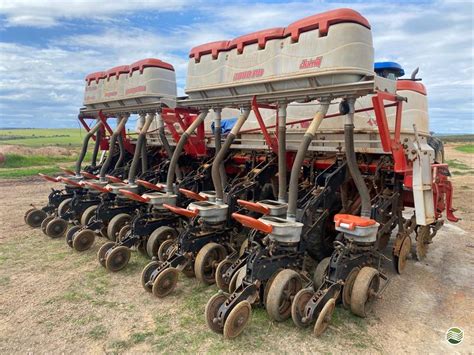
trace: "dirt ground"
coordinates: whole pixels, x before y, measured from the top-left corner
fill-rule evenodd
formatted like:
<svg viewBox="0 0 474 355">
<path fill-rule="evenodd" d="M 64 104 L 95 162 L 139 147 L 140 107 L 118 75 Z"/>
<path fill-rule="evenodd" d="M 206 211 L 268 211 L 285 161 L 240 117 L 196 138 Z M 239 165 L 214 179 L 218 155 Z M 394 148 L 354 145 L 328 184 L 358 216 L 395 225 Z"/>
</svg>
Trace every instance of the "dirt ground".
<svg viewBox="0 0 474 355">
<path fill-rule="evenodd" d="M 195 352 L 215 352 L 348 353 L 474 353 L 474 347 L 474 228 L 473 224 L 474 202 L 473 155 L 459 152 L 448 146 L 446 152 L 447 159 L 456 159 L 470 168 L 452 176 L 455 189 L 454 199 L 457 215 L 463 219 L 457 223 L 446 223 L 434 240 L 426 260 L 421 263 L 410 259 L 405 273 L 401 276 L 394 274 L 389 263 L 386 268 L 390 276 L 390 285 L 367 319 L 359 319 L 337 306 L 330 329 L 319 339 L 312 337 L 312 329 L 296 329 L 291 320 L 283 323 L 271 322 L 263 309 L 254 309 L 251 323 L 242 336 L 233 341 L 226 341 L 208 330 L 203 315 L 206 302 L 216 291 L 216 287 L 201 287 L 196 280 L 182 278 L 174 295 L 160 301 L 144 291 L 140 284 L 140 273 L 147 260 L 134 252 L 130 265 L 123 272 L 111 274 L 98 265 L 96 252 L 104 240 L 98 240 L 91 250 L 80 254 L 70 249 L 63 240 L 51 240 L 39 231 L 26 227 L 22 216 L 31 203 L 40 206 L 46 201 L 47 193 L 53 185 L 37 179 L 0 180 L 0 354 L 33 352 L 50 353 L 114 353 L 161 352 L 172 353 Z M 445 340 L 445 332 L 452 326 L 463 328 L 465 335 L 463 343 L 454 347 Z"/>
</svg>

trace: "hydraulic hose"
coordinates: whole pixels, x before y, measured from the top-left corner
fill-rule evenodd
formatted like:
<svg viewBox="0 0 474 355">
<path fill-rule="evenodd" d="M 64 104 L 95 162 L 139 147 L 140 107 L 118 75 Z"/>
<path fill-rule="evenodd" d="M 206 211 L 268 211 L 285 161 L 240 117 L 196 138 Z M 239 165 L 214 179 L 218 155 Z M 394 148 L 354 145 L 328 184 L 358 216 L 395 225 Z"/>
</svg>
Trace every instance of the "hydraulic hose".
<svg viewBox="0 0 474 355">
<path fill-rule="evenodd" d="M 286 124 L 287 108 L 286 104 L 280 104 L 278 110 L 278 181 L 279 185 L 278 192 L 278 202 L 286 202 L 287 198 L 287 176 L 286 153 Z"/>
<path fill-rule="evenodd" d="M 102 138 L 102 130 L 101 128 L 97 131 L 96 135 L 96 139 L 92 156 L 91 165 L 92 167 L 96 167 L 97 163 L 97 158 L 100 147 L 101 140 Z"/>
<path fill-rule="evenodd" d="M 173 152 L 165 133 L 165 128 L 163 120 L 161 116 L 161 114 L 157 114 L 158 122 L 158 132 L 162 145 L 166 152 L 169 158 L 171 159 Z M 181 170 L 178 164 L 176 164 L 176 168 L 175 173 L 178 180 L 182 180 L 182 175 Z"/>
<path fill-rule="evenodd" d="M 101 121 L 99 119 L 97 122 L 86 135 L 83 141 L 81 152 L 76 162 L 75 168 L 75 172 L 76 176 L 80 176 L 81 168 L 81 166 L 87 152 L 88 144 L 93 135 L 98 131 L 101 125 Z"/>
<path fill-rule="evenodd" d="M 212 179 L 216 193 L 216 202 L 221 203 L 223 202 L 223 187 L 221 179 L 220 171 L 223 164 L 225 158 L 230 147 L 238 133 L 250 114 L 250 110 L 247 108 L 245 108 L 239 117 L 237 121 L 231 131 L 228 135 L 223 145 L 217 154 L 212 165 Z"/>
<path fill-rule="evenodd" d="M 345 150 L 347 165 L 351 176 L 357 189 L 361 199 L 361 217 L 371 218 L 371 205 L 369 189 L 368 188 L 359 169 L 356 158 L 354 143 L 354 105 L 355 99 L 348 99 L 349 108 L 349 112 L 346 117 L 346 122 L 344 127 Z"/>
<path fill-rule="evenodd" d="M 173 187 L 174 177 L 177 166 L 178 161 L 184 147 L 189 137 L 204 120 L 207 115 L 208 111 L 209 110 L 205 109 L 199 115 L 196 120 L 192 122 L 192 123 L 181 136 L 178 142 L 172 155 L 167 175 L 166 191 L 169 193 L 173 193 Z"/>
<path fill-rule="evenodd" d="M 147 139 L 145 135 L 144 143 L 142 146 L 141 158 L 142 172 L 142 173 L 148 170 L 148 165 L 147 146 Z"/>
<path fill-rule="evenodd" d="M 124 129 L 125 125 L 128 120 L 128 115 L 126 115 L 119 118 L 118 117 L 118 122 L 117 126 L 112 135 L 110 139 L 109 146 L 109 153 L 106 160 L 105 161 L 101 168 L 100 173 L 100 180 L 102 181 L 106 181 L 106 180 L 105 176 L 107 172 L 112 161 L 115 150 L 115 145 L 119 136 L 121 136 L 122 130 Z"/>
<path fill-rule="evenodd" d="M 298 185 L 300 172 L 305 156 L 310 144 L 313 139 L 329 108 L 329 102 L 323 101 L 322 100 L 320 110 L 315 115 L 310 125 L 304 135 L 301 143 L 298 149 L 292 168 L 290 177 L 288 201 L 287 219 L 291 220 L 295 220 L 296 214 L 298 195 Z"/>
<path fill-rule="evenodd" d="M 215 155 L 217 155 L 219 151 L 220 151 L 222 146 L 221 137 L 222 133 L 221 116 L 221 112 L 222 112 L 220 108 L 215 108 L 217 109 L 214 109 L 215 114 L 214 123 L 215 123 L 214 127 L 215 133 L 214 131 L 215 145 Z M 224 189 L 227 183 L 227 177 L 224 165 L 222 164 L 220 167 L 220 176 L 223 188 L 224 186 Z"/>
<path fill-rule="evenodd" d="M 143 161 L 143 147 L 146 147 L 146 135 L 151 124 L 154 118 L 154 115 L 147 114 L 144 118 L 144 122 L 139 133 L 136 144 L 134 154 L 128 176 L 129 183 L 134 184 L 137 170 L 140 159 Z M 144 117 L 142 115 L 140 118 Z"/>
</svg>

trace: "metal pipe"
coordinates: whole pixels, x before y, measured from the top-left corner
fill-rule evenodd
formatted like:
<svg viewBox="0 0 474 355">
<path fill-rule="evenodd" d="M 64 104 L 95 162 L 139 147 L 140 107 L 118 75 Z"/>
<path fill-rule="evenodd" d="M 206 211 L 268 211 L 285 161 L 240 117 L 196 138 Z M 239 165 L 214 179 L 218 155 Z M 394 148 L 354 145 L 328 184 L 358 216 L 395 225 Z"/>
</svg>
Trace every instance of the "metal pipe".
<svg viewBox="0 0 474 355">
<path fill-rule="evenodd" d="M 87 152 L 88 144 L 93 135 L 98 131 L 101 125 L 101 122 L 99 118 L 97 122 L 86 135 L 83 141 L 81 152 L 76 162 L 75 168 L 75 172 L 76 176 L 80 176 L 81 168 L 81 166 Z"/>
<path fill-rule="evenodd" d="M 310 125 L 304 135 L 298 150 L 292 167 L 289 186 L 287 219 L 292 220 L 296 220 L 296 214 L 298 195 L 298 185 L 300 172 L 307 150 L 328 110 L 330 102 L 326 101 L 321 101 L 321 105 L 319 110 L 313 118 Z"/>
<path fill-rule="evenodd" d="M 279 184 L 278 193 L 278 202 L 287 202 L 287 176 L 286 153 L 286 129 L 287 107 L 286 103 L 280 103 L 278 109 L 278 186 Z"/>
<path fill-rule="evenodd" d="M 144 115 L 146 114 L 140 114 L 140 120 L 144 121 L 139 134 L 137 138 L 137 142 L 135 148 L 134 154 L 130 168 L 128 176 L 128 182 L 132 184 L 135 182 L 136 175 L 138 164 L 141 158 L 143 163 L 143 147 L 146 146 L 146 135 L 151 124 L 154 118 L 154 116 L 150 114 Z"/>
<path fill-rule="evenodd" d="M 221 137 L 222 132 L 221 117 L 222 109 L 220 108 L 215 108 L 214 111 L 215 114 L 214 119 L 214 123 L 215 123 L 214 127 L 215 133 L 214 131 L 215 139 L 215 155 L 217 155 L 219 151 L 220 151 L 222 146 Z M 225 189 L 225 187 L 227 183 L 227 177 L 224 165 L 222 164 L 219 169 L 222 185 Z"/>
<path fill-rule="evenodd" d="M 194 120 L 191 124 L 181 136 L 178 142 L 172 155 L 167 175 L 166 192 L 171 193 L 173 192 L 173 187 L 174 177 L 178 161 L 184 147 L 189 137 L 204 120 L 208 113 L 208 109 L 204 109 L 199 115 L 196 120 Z"/>
<path fill-rule="evenodd" d="M 344 128 L 345 148 L 346 158 L 348 169 L 361 198 L 361 217 L 371 218 L 371 208 L 370 193 L 368 188 L 359 169 L 356 158 L 354 143 L 354 107 L 355 99 L 351 98 L 347 100 L 349 105 L 349 111 L 346 117 Z"/>
<path fill-rule="evenodd" d="M 115 146 L 118 136 L 120 136 L 123 130 L 128 119 L 128 115 L 124 115 L 117 118 L 118 123 L 116 128 L 110 138 L 109 145 L 109 153 L 106 160 L 102 166 L 100 172 L 100 181 L 106 182 L 105 176 L 112 161 L 115 150 Z"/>
<path fill-rule="evenodd" d="M 247 119 L 250 113 L 250 108 L 244 108 L 242 112 L 237 121 L 228 135 L 223 145 L 220 150 L 216 156 L 212 165 L 212 171 L 211 169 L 213 183 L 216 193 L 216 203 L 223 203 L 223 187 L 221 179 L 220 170 L 228 151 L 236 136 Z"/>
<path fill-rule="evenodd" d="M 97 159 L 98 153 L 100 149 L 100 145 L 102 137 L 102 129 L 99 128 L 96 134 L 96 139 L 92 156 L 91 165 L 92 167 L 96 167 L 97 163 Z"/>
<path fill-rule="evenodd" d="M 117 137 L 117 141 L 119 148 L 119 156 L 114 167 L 114 170 L 120 168 L 122 165 L 124 158 L 125 153 L 124 150 L 123 135 L 121 134 Z"/>
<path fill-rule="evenodd" d="M 157 114 L 158 124 L 158 132 L 162 145 L 165 150 L 167 154 L 170 160 L 173 154 L 173 151 L 169 143 L 165 133 L 165 128 L 163 120 L 160 113 Z M 175 171 L 176 177 L 179 180 L 183 179 L 182 178 L 182 174 L 181 169 L 177 163 Z"/>
<path fill-rule="evenodd" d="M 142 173 L 146 172 L 148 169 L 148 165 L 147 146 L 147 138 L 145 135 L 144 143 L 142 146 L 141 160 L 142 170 L 141 168 Z"/>
</svg>

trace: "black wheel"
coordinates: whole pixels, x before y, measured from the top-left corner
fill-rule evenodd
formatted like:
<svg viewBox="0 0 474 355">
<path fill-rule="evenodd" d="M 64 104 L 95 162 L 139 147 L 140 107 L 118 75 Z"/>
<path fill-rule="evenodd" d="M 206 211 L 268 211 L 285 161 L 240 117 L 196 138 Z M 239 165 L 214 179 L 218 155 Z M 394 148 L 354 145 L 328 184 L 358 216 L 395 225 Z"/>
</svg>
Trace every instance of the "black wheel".
<svg viewBox="0 0 474 355">
<path fill-rule="evenodd" d="M 165 226 L 161 226 L 152 232 L 147 241 L 146 248 L 148 256 L 151 258 L 158 255 L 158 251 L 161 244 L 168 240 L 174 241 L 177 237 L 177 233 L 176 229 L 169 227 Z"/>
<path fill-rule="evenodd" d="M 131 216 L 125 213 L 120 213 L 112 218 L 109 223 L 107 227 L 107 234 L 109 239 L 113 241 L 117 241 L 120 230 L 127 224 L 131 221 Z"/>
<path fill-rule="evenodd" d="M 57 215 L 58 217 L 62 217 L 64 213 L 65 213 L 70 210 L 71 207 L 70 204 L 72 200 L 72 198 L 68 198 L 64 200 L 58 205 L 57 211 Z"/>
<path fill-rule="evenodd" d="M 224 338 L 228 339 L 232 339 L 240 335 L 245 328 L 249 322 L 251 318 L 251 306 L 249 301 L 245 300 L 238 303 L 231 311 L 227 317 L 225 321 L 223 332 Z"/>
<path fill-rule="evenodd" d="M 227 251 L 223 246 L 216 243 L 208 243 L 199 251 L 196 257 L 194 265 L 194 269 L 197 279 L 203 283 L 209 285 L 215 283 L 216 279 L 215 273 L 218 265 L 227 255 Z"/>
<path fill-rule="evenodd" d="M 354 283 L 355 280 L 360 270 L 360 268 L 358 267 L 354 267 L 349 273 L 344 282 L 344 285 L 342 291 L 342 299 L 343 307 L 347 309 L 350 309 L 352 290 Z"/>
<path fill-rule="evenodd" d="M 81 252 L 90 249 L 90 248 L 93 244 L 95 239 L 95 234 L 92 230 L 88 229 L 82 229 L 73 235 L 73 242 L 72 240 L 73 247 L 76 251 L 80 251 Z"/>
<path fill-rule="evenodd" d="M 335 302 L 334 298 L 330 298 L 326 303 L 319 314 L 314 327 L 313 332 L 316 337 L 318 337 L 324 333 L 324 332 L 327 328 L 332 318 L 332 315 L 334 311 L 335 307 Z"/>
<path fill-rule="evenodd" d="M 106 254 L 109 250 L 115 246 L 115 242 L 108 241 L 110 242 L 107 242 L 101 246 L 97 254 L 98 260 L 100 264 L 104 267 L 106 267 Z"/>
<path fill-rule="evenodd" d="M 50 221 L 51 221 L 56 217 L 54 216 L 46 216 L 48 217 L 44 218 L 41 224 L 41 229 L 43 233 L 43 234 L 47 235 L 46 232 L 47 225 L 48 225 Z"/>
<path fill-rule="evenodd" d="M 292 319 L 295 325 L 301 328 L 303 328 L 309 325 L 311 320 L 306 318 L 304 312 L 306 306 L 313 296 L 315 292 L 309 288 L 305 289 L 301 289 L 295 296 L 292 303 L 291 309 L 291 313 Z"/>
<path fill-rule="evenodd" d="M 120 230 L 117 237 L 117 242 L 120 242 L 124 240 L 129 232 L 131 231 L 131 226 L 132 225 L 128 224 L 124 226 L 120 229 Z"/>
<path fill-rule="evenodd" d="M 162 242 L 159 247 L 157 253 L 158 259 L 163 262 L 167 260 L 173 254 L 177 247 L 176 244 L 175 240 L 170 239 Z"/>
<path fill-rule="evenodd" d="M 359 272 L 354 282 L 351 295 L 351 311 L 356 315 L 365 318 L 370 310 L 377 295 L 380 285 L 380 281 L 379 272 L 375 269 L 371 267 L 363 267 Z"/>
<path fill-rule="evenodd" d="M 73 226 L 67 231 L 66 236 L 66 241 L 69 247 L 73 248 L 73 238 L 75 233 L 79 231 L 82 227 L 80 226 Z"/>
<path fill-rule="evenodd" d="M 175 288 L 178 280 L 179 272 L 176 268 L 171 268 L 162 270 L 159 274 L 155 279 L 153 283 L 152 290 L 153 295 L 159 298 L 165 297 L 171 293 Z"/>
<path fill-rule="evenodd" d="M 47 218 L 47 214 L 42 210 L 36 209 L 37 208 L 28 210 L 26 215 L 25 216 L 25 221 L 29 226 L 33 228 L 37 228 L 40 227 L 44 219 Z"/>
<path fill-rule="evenodd" d="M 63 219 L 59 217 L 53 219 L 48 223 L 46 227 L 45 234 L 52 238 L 58 238 L 63 237 L 67 230 L 68 224 L 68 222 Z"/>
<path fill-rule="evenodd" d="M 221 306 L 227 299 L 227 298 L 224 294 L 219 292 L 211 297 L 207 303 L 205 309 L 206 323 L 211 330 L 216 333 L 223 334 L 223 327 L 213 321 L 217 316 L 218 311 Z"/>
<path fill-rule="evenodd" d="M 291 314 L 291 310 L 292 300 L 302 287 L 302 282 L 300 276 L 296 271 L 289 269 L 284 269 L 279 272 L 273 281 L 268 291 L 266 309 L 271 319 L 281 322 L 289 318 Z"/>
<path fill-rule="evenodd" d="M 37 210 L 37 209 L 33 207 L 33 208 L 28 209 L 25 213 L 24 216 L 24 222 L 27 223 L 27 217 L 29 213 L 34 211 Z"/>
<path fill-rule="evenodd" d="M 326 276 L 330 261 L 330 257 L 328 257 L 321 260 L 316 267 L 313 277 L 313 281 L 314 289 L 317 290 L 324 282 Z"/>
<path fill-rule="evenodd" d="M 90 221 L 94 216 L 98 206 L 94 205 L 93 206 L 89 206 L 89 207 L 85 209 L 81 216 L 80 221 L 80 222 L 83 226 L 87 226 Z"/>
<path fill-rule="evenodd" d="M 150 284 L 150 278 L 152 273 L 159 267 L 160 263 L 157 261 L 152 261 L 146 265 L 142 271 L 141 276 L 141 283 L 144 289 L 149 292 L 152 292 L 152 284 Z"/>
<path fill-rule="evenodd" d="M 226 281 L 227 280 L 224 280 L 223 276 L 227 270 L 231 267 L 233 263 L 230 259 L 225 259 L 219 263 L 216 270 L 215 275 L 215 280 L 217 285 L 219 289 L 225 292 L 229 292 L 229 288 L 230 280 Z"/>
<path fill-rule="evenodd" d="M 106 269 L 112 272 L 116 272 L 122 270 L 128 263 L 130 259 L 131 255 L 131 251 L 128 247 L 121 245 L 107 251 L 106 254 Z"/>
</svg>

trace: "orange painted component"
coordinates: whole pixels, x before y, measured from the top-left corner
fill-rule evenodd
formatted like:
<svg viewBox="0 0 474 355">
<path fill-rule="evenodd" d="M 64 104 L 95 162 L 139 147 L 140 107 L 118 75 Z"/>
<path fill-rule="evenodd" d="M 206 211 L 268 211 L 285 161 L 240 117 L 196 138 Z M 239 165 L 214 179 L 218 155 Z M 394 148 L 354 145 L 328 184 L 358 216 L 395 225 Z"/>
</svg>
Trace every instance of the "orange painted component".
<svg viewBox="0 0 474 355">
<path fill-rule="evenodd" d="M 147 181 L 139 179 L 138 178 L 135 182 L 139 185 L 140 185 L 150 190 L 161 191 L 164 189 L 164 186 L 151 183 Z"/>
<path fill-rule="evenodd" d="M 237 202 L 239 205 L 250 211 L 251 211 L 263 214 L 263 215 L 267 215 L 271 212 L 270 211 L 268 208 L 257 203 L 239 199 L 238 198 Z"/>
<path fill-rule="evenodd" d="M 111 175 L 106 175 L 106 178 L 112 182 L 115 183 L 121 183 L 124 182 L 120 179 Z"/>
<path fill-rule="evenodd" d="M 397 91 L 400 90 L 405 90 L 414 91 L 426 96 L 427 92 L 425 87 L 422 83 L 411 80 L 406 80 L 401 79 L 397 80 Z"/>
<path fill-rule="evenodd" d="M 82 171 L 81 174 L 85 177 L 89 179 L 96 179 L 99 177 L 95 175 L 87 172 L 86 171 Z"/>
<path fill-rule="evenodd" d="M 268 234 L 272 232 L 273 228 L 271 225 L 268 225 L 259 220 L 249 216 L 243 215 L 238 213 L 234 213 L 233 212 L 232 217 L 233 218 L 244 226 L 248 227 L 249 228 L 258 230 L 264 233 Z"/>
<path fill-rule="evenodd" d="M 134 200 L 138 202 L 145 203 L 149 202 L 150 199 L 148 198 L 143 197 L 137 194 L 127 190 L 123 189 L 119 189 L 119 193 L 123 195 L 132 200 Z"/>
<path fill-rule="evenodd" d="M 81 187 L 83 186 L 79 183 L 68 178 L 64 177 L 60 177 L 59 179 L 63 182 L 69 185 L 75 186 L 77 187 Z"/>
<path fill-rule="evenodd" d="M 59 182 L 59 179 L 57 178 L 52 177 L 44 174 L 42 173 L 38 173 L 39 177 L 40 176 L 46 180 L 52 182 Z"/>
<path fill-rule="evenodd" d="M 193 218 L 197 216 L 198 214 L 198 210 L 191 211 L 191 210 L 186 209 L 175 206 L 170 205 L 166 204 L 163 204 L 163 208 L 164 207 L 168 209 L 174 213 L 180 215 L 190 218 Z"/>
<path fill-rule="evenodd" d="M 87 181 L 83 183 L 98 191 L 105 193 L 109 193 L 110 191 L 104 187 L 100 185 L 91 182 L 87 182 Z"/>
<path fill-rule="evenodd" d="M 75 174 L 76 173 L 71 170 L 66 168 L 64 168 L 60 167 L 60 171 L 61 170 L 65 173 L 69 175 L 74 176 Z"/>
<path fill-rule="evenodd" d="M 349 225 L 349 230 L 353 230 L 357 227 L 368 227 L 376 224 L 376 221 L 372 219 L 368 219 L 358 216 L 347 214 L 336 214 L 334 217 L 334 222 L 336 223 L 336 227 L 340 227 L 341 223 Z"/>
<path fill-rule="evenodd" d="M 198 201 L 207 201 L 208 199 L 207 197 L 199 195 L 199 194 L 190 190 L 182 188 L 179 188 L 179 192 L 186 196 L 187 198 Z"/>
</svg>

